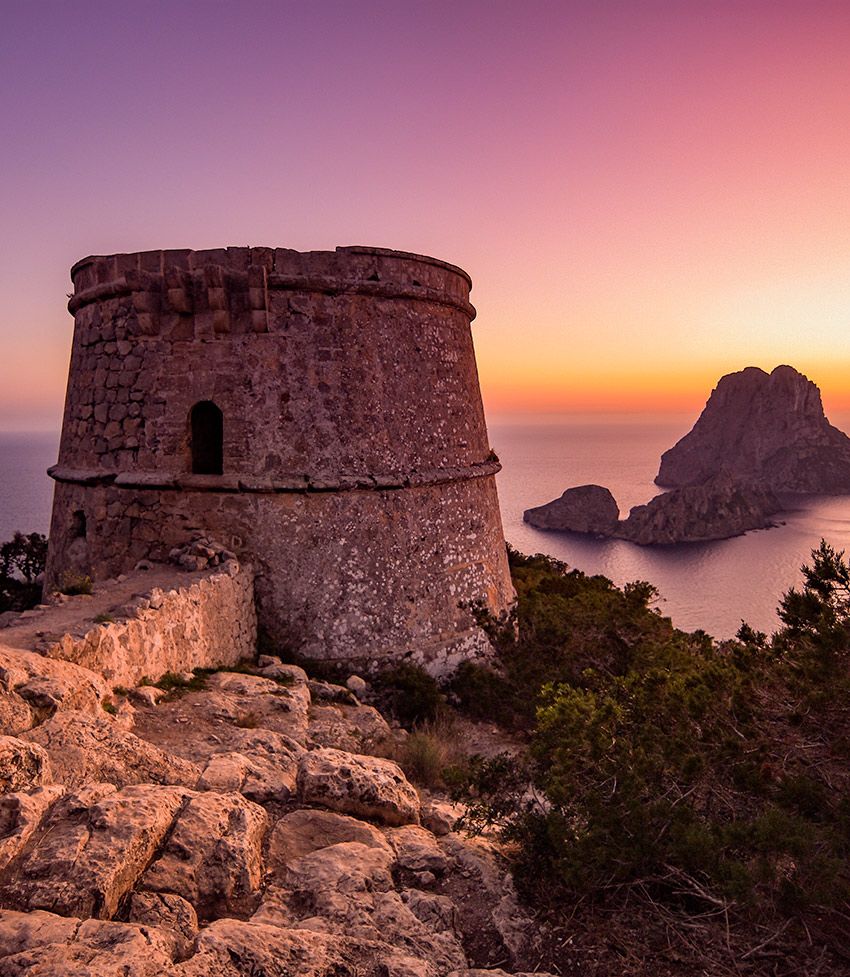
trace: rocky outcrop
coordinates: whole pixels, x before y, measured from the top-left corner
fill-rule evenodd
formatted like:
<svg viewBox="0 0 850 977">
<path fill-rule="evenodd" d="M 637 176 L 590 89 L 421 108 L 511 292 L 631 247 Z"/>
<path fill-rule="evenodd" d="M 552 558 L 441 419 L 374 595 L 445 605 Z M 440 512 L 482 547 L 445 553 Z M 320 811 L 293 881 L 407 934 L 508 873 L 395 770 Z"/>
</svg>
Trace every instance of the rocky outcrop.
<svg viewBox="0 0 850 977">
<path fill-rule="evenodd" d="M 726 473 L 722 473 L 703 484 L 685 487 L 657 496 L 645 505 L 633 507 L 628 518 L 620 523 L 612 535 L 643 545 L 651 545 L 718 540 L 741 534 L 750 530 L 767 528 L 774 525 L 771 517 L 781 509 L 781 504 L 773 492 L 755 485 L 743 483 Z"/>
<path fill-rule="evenodd" d="M 777 366 L 770 375 L 754 367 L 722 377 L 693 429 L 662 457 L 656 484 L 674 489 L 632 509 L 627 519 L 620 521 L 616 501 L 606 488 L 590 485 L 567 489 L 559 499 L 525 512 L 524 520 L 539 529 L 573 531 L 649 545 L 717 540 L 776 525 L 770 517 L 781 510 L 780 494 L 850 494 L 850 439 L 826 420 L 818 386 L 789 366 Z"/>
<path fill-rule="evenodd" d="M 270 675 L 253 675 L 223 672 L 210 676 L 207 686 L 210 691 L 220 693 L 222 706 L 234 709 L 234 719 L 245 728 L 249 726 L 259 727 L 281 733 L 302 744 L 306 742 L 308 723 L 308 716 L 311 700 L 309 692 L 304 682 L 304 672 L 290 667 Z"/>
<path fill-rule="evenodd" d="M 760 486 L 742 481 L 725 471 L 702 484 L 686 487 L 658 495 L 647 504 L 633 507 L 627 519 L 616 521 L 604 532 L 597 528 L 587 531 L 598 537 L 622 539 L 642 545 L 657 545 L 725 539 L 751 530 L 767 528 L 774 525 L 771 517 L 781 509 L 781 504 L 773 492 Z M 567 529 L 566 524 L 546 528 Z"/>
<path fill-rule="evenodd" d="M 348 816 L 325 810 L 300 809 L 284 816 L 275 826 L 269 839 L 268 854 L 269 867 L 281 871 L 296 860 L 321 848 L 342 843 L 353 842 L 382 849 L 387 852 L 391 851 L 390 845 L 380 830 L 372 825 Z"/>
<path fill-rule="evenodd" d="M 596 485 L 586 485 L 567 489 L 559 498 L 541 506 L 525 510 L 523 520 L 538 529 L 567 531 L 605 536 L 612 535 L 617 526 L 619 518 L 619 508 L 611 492 L 606 488 Z"/>
<path fill-rule="evenodd" d="M 32 790 L 28 792 L 17 792 L 0 796 L 0 872 L 4 869 L 22 850 L 41 823 L 48 808 L 65 793 L 65 787 L 58 785 Z"/>
<path fill-rule="evenodd" d="M 285 801 L 296 793 L 297 762 L 291 753 L 284 751 L 273 757 L 256 753 L 248 755 L 237 752 L 215 754 L 210 759 L 197 783 L 198 789 L 222 792 L 238 791 L 250 799 L 261 803 L 273 801 Z"/>
<path fill-rule="evenodd" d="M 349 841 L 325 847 L 294 861 L 281 878 L 273 880 L 254 918 L 258 922 L 313 928 L 309 921 L 320 919 L 322 931 L 374 941 L 384 940 L 409 955 L 423 955 L 442 973 L 465 965 L 465 954 L 449 920 L 440 919 L 437 929 L 429 929 L 410 908 L 396 889 L 392 873 L 395 861 L 393 852 Z"/>
<path fill-rule="evenodd" d="M 200 917 L 207 919 L 232 912 L 241 914 L 249 909 L 260 884 L 262 859 L 261 850 L 269 822 L 265 810 L 236 793 L 226 794 L 206 793 L 191 797 L 182 811 L 161 853 L 145 874 L 141 884 L 144 889 L 180 895 L 194 907 Z"/>
<path fill-rule="evenodd" d="M 407 954 L 388 943 L 315 930 L 308 927 L 283 927 L 254 920 L 219 919 L 199 935 L 194 956 L 174 969 L 169 975 L 175 977 L 292 977 L 347 977 L 437 977 L 443 973 L 423 960 L 421 951 Z"/>
<path fill-rule="evenodd" d="M 381 714 L 373 707 L 357 703 L 347 709 L 338 704 L 324 705 L 315 705 L 311 708 L 308 745 L 312 748 L 321 746 L 335 748 L 354 753 L 370 753 L 392 740 L 392 732 Z"/>
<path fill-rule="evenodd" d="M 173 940 L 167 931 L 145 926 L 93 919 L 82 919 L 38 911 L 25 913 L 0 911 L 0 973 L 5 977 L 48 977 L 70 975 L 74 977 L 158 977 L 167 972 L 173 960 Z"/>
<path fill-rule="evenodd" d="M 86 668 L 69 662 L 50 659 L 34 652 L 0 644 L 0 691 L 7 693 L 6 706 L 0 709 L 0 720 L 10 723 L 10 727 L 0 727 L 0 732 L 11 732 L 25 722 L 41 722 L 56 711 L 71 710 L 100 714 L 102 701 L 108 694 L 109 688 L 101 676 Z M 3 642 L 7 640 L 8 632 L 0 632 Z M 26 706 L 28 717 L 21 707 Z"/>
<path fill-rule="evenodd" d="M 63 797 L 55 803 L 22 853 L 8 867 L 0 885 L 0 902 L 5 906 L 22 910 L 40 909 L 70 916 L 112 918 L 121 900 L 134 886 L 166 835 L 186 795 L 179 787 L 134 785 L 119 791 L 111 784 L 95 784 Z"/>
<path fill-rule="evenodd" d="M 128 918 L 130 922 L 152 927 L 156 927 L 170 935 L 173 941 L 172 954 L 174 958 L 183 958 L 189 956 L 199 931 L 198 917 L 193 905 L 174 893 L 145 891 L 133 892 L 129 905 Z"/>
<path fill-rule="evenodd" d="M 393 751 L 396 734 L 377 712 L 340 687 L 308 681 L 302 670 L 265 658 L 258 674 L 223 672 L 160 696 L 115 694 L 116 716 L 59 709 L 12 744 L 43 755 L 57 783 L 43 788 L 29 783 L 0 796 L 0 977 L 43 977 L 61 973 L 85 977 L 287 977 L 295 973 L 309 977 L 442 977 L 500 965 L 528 972 L 539 958 L 534 925 L 518 903 L 496 847 L 454 831 L 459 810 L 438 796 L 421 799 L 396 762 L 367 754 L 369 749 Z"/>
<path fill-rule="evenodd" d="M 402 869 L 415 873 L 429 872 L 436 876 L 442 876 L 447 869 L 447 860 L 439 846 L 434 835 L 429 831 L 417 825 L 407 825 L 388 831 L 388 838 L 395 852 L 398 865 Z"/>
<path fill-rule="evenodd" d="M 71 711 L 56 714 L 48 721 L 22 736 L 49 757 L 59 782 L 71 787 L 77 787 L 89 782 L 105 782 L 121 787 L 131 784 L 148 783 L 194 786 L 201 771 L 193 764 L 168 754 L 123 728 L 105 714 L 100 717 Z"/>
<path fill-rule="evenodd" d="M 753 366 L 723 377 L 716 386 L 693 429 L 663 455 L 656 483 L 667 488 L 703 484 L 724 469 L 743 480 L 777 492 L 839 494 L 850 492 L 850 439 L 826 420 L 818 386 L 789 366 L 778 366 L 769 374 Z"/>
<path fill-rule="evenodd" d="M 31 727 L 33 720 L 32 711 L 24 699 L 15 692 L 0 690 L 0 735 L 8 735 L 15 736 Z"/>
</svg>

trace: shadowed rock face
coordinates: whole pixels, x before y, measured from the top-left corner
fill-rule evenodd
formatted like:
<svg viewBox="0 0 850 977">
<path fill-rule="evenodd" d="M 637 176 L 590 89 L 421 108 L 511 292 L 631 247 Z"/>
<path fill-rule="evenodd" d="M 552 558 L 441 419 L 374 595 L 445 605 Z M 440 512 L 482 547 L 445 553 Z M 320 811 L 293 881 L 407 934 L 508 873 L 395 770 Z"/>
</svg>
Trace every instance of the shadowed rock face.
<svg viewBox="0 0 850 977">
<path fill-rule="evenodd" d="M 683 487 L 657 496 L 648 503 L 632 508 L 628 518 L 619 524 L 613 535 L 643 545 L 709 541 L 728 538 L 754 529 L 767 528 L 774 525 L 770 517 L 782 507 L 773 492 L 762 487 L 741 482 L 726 472 L 722 473 L 701 485 Z"/>
<path fill-rule="evenodd" d="M 647 504 L 633 507 L 625 520 L 618 520 L 617 504 L 609 490 L 596 486 L 584 486 L 568 490 L 559 499 L 525 513 L 525 521 L 541 529 L 580 532 L 608 538 L 624 539 L 642 545 L 653 545 L 718 540 L 774 525 L 770 517 L 782 507 L 773 491 L 744 481 L 724 470 L 703 484 L 683 487 L 658 495 Z"/>
<path fill-rule="evenodd" d="M 753 367 L 722 377 L 693 429 L 662 456 L 656 483 L 665 487 L 678 487 L 701 484 L 724 469 L 749 482 L 774 491 L 807 494 L 839 494 L 850 491 L 850 439 L 826 420 L 818 386 L 789 366 L 778 366 L 770 374 Z"/>
<path fill-rule="evenodd" d="M 617 526 L 619 518 L 619 508 L 610 490 L 598 485 L 583 485 L 566 490 L 560 498 L 543 505 L 524 511 L 524 521 L 539 529 L 569 531 L 607 536 L 612 534 Z"/>
</svg>

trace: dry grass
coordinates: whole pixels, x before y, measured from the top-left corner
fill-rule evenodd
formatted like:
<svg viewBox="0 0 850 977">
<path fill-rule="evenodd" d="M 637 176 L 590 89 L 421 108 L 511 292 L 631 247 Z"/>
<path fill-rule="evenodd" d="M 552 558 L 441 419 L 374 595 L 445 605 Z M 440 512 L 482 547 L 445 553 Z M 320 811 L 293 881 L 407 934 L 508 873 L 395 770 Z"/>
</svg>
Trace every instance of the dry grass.
<svg viewBox="0 0 850 977">
<path fill-rule="evenodd" d="M 420 786 L 431 788 L 445 788 L 468 763 L 470 756 L 462 749 L 458 722 L 447 712 L 432 720 L 425 721 L 415 726 L 405 741 L 396 749 L 394 757 L 412 782 Z"/>
<path fill-rule="evenodd" d="M 91 577 L 67 571 L 62 575 L 60 589 L 61 593 L 68 596 L 89 595 L 93 593 L 93 583 Z"/>
</svg>

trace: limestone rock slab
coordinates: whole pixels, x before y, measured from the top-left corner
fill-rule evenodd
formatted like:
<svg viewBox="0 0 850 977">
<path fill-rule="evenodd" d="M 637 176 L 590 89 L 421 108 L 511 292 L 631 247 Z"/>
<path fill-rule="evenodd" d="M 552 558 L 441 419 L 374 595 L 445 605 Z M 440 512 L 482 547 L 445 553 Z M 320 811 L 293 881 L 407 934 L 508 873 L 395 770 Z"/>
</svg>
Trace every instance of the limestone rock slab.
<svg viewBox="0 0 850 977">
<path fill-rule="evenodd" d="M 400 825 L 419 822 L 420 805 L 419 796 L 398 765 L 391 760 L 344 752 L 326 747 L 305 753 L 299 761 L 298 782 L 299 796 L 303 802 L 326 807 L 341 812 L 380 821 L 389 825 Z"/>
<path fill-rule="evenodd" d="M 89 919 L 82 921 L 38 911 L 27 913 L 0 911 L 0 974 L 4 977 L 128 977 L 158 977 L 170 967 L 172 960 L 170 935 L 151 927 Z"/>
<path fill-rule="evenodd" d="M 382 940 L 443 972 L 465 965 L 466 959 L 460 944 L 453 932 L 431 930 L 413 913 L 395 889 L 392 871 L 395 860 L 392 852 L 354 842 L 345 842 L 316 850 L 291 863 L 280 885 L 270 885 L 253 920 L 285 927 L 301 927 L 376 941 Z"/>
<path fill-rule="evenodd" d="M 437 836 L 444 836 L 452 831 L 464 812 L 463 806 L 439 798 L 429 797 L 422 802 L 421 818 L 423 826 Z"/>
<path fill-rule="evenodd" d="M 55 714 L 52 718 L 24 735 L 29 742 L 43 748 L 50 757 L 56 781 L 74 788 L 90 781 L 112 783 L 119 787 L 142 783 L 194 786 L 201 771 L 190 762 L 168 754 L 123 728 L 108 716 L 95 717 L 84 713 L 70 711 Z"/>
<path fill-rule="evenodd" d="M 324 747 L 334 748 L 354 753 L 369 753 L 384 743 L 392 741 L 393 737 L 392 730 L 378 711 L 371 706 L 361 705 L 335 704 L 314 705 L 310 710 L 309 717 L 308 744 L 309 748 Z"/>
<path fill-rule="evenodd" d="M 355 973 L 360 977 L 439 977 L 437 969 L 382 942 L 355 939 L 335 934 L 330 935 L 305 929 L 284 929 L 252 920 L 218 919 L 199 934 L 196 955 L 169 971 L 169 977 L 242 977 L 252 974 L 274 977 L 337 977 Z"/>
<path fill-rule="evenodd" d="M 111 691 L 101 676 L 90 670 L 70 662 L 53 660 L 29 651 L 5 646 L 0 641 L 0 673 L 8 676 L 3 687 L 26 701 L 33 711 L 42 713 L 41 719 L 55 710 L 77 710 L 96 714 L 101 711 L 100 702 Z"/>
<path fill-rule="evenodd" d="M 262 845 L 268 825 L 268 816 L 262 808 L 236 793 L 222 794 L 211 792 L 194 795 L 182 811 L 161 853 L 144 875 L 141 887 L 148 890 L 175 893 L 193 905 L 201 918 L 212 918 L 218 915 L 240 913 L 251 908 L 262 878 Z"/>
<path fill-rule="evenodd" d="M 354 842 L 379 849 L 391 855 L 392 849 L 379 829 L 370 824 L 335 812 L 312 809 L 299 809 L 286 815 L 275 824 L 270 834 L 268 850 L 268 863 L 271 874 L 280 878 L 287 867 L 296 860 L 319 849 L 346 842 Z"/>
<path fill-rule="evenodd" d="M 186 792 L 180 788 L 148 785 L 131 785 L 118 792 L 110 785 L 95 785 L 65 796 L 55 803 L 24 851 L 9 867 L 0 885 L 3 904 L 24 910 L 41 909 L 69 916 L 111 918 L 124 895 L 134 886 L 171 827 L 174 817 L 186 798 Z"/>
<path fill-rule="evenodd" d="M 4 690 L 0 687 L 0 735 L 15 736 L 30 728 L 33 723 L 33 715 L 29 705 L 21 696 L 14 692 Z"/>
<path fill-rule="evenodd" d="M 221 792 L 238 791 L 250 799 L 259 803 L 274 801 L 285 802 L 296 792 L 297 760 L 288 753 L 274 758 L 263 755 L 247 756 L 237 751 L 212 755 L 197 784 L 198 790 L 212 790 Z"/>
<path fill-rule="evenodd" d="M 402 827 L 392 829 L 387 832 L 387 837 L 396 854 L 399 866 L 403 869 L 416 873 L 430 872 L 440 876 L 446 872 L 448 865 L 446 857 L 440 848 L 435 837 L 430 831 L 415 825 L 407 825 Z"/>
<path fill-rule="evenodd" d="M 271 677 L 229 672 L 219 672 L 208 678 L 208 689 L 225 694 L 235 712 L 235 718 L 240 722 L 250 721 L 254 726 L 282 733 L 303 744 L 307 741 L 308 714 L 311 701 L 306 681 L 301 683 L 298 675 L 291 676 L 287 669 L 284 676 Z"/>
<path fill-rule="evenodd" d="M 173 936 L 173 953 L 175 957 L 185 958 L 190 952 L 198 933 L 198 920 L 194 907 L 179 895 L 146 891 L 139 891 L 132 894 L 129 906 L 128 921 L 142 925 L 157 927 Z"/>
<path fill-rule="evenodd" d="M 16 857 L 39 826 L 50 805 L 65 793 L 65 788 L 61 786 L 41 787 L 31 792 L 19 792 L 6 794 L 0 797 L 0 873 Z"/>
</svg>

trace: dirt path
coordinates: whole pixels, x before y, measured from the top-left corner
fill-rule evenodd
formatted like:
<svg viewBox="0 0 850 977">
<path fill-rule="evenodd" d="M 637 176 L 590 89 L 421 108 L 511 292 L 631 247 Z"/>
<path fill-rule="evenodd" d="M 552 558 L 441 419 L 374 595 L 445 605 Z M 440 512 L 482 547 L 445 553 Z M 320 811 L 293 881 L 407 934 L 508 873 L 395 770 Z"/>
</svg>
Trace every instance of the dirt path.
<svg viewBox="0 0 850 977">
<path fill-rule="evenodd" d="M 129 605 L 155 588 L 159 588 L 166 591 L 188 586 L 203 577 L 204 573 L 189 573 L 172 566 L 156 565 L 149 571 L 133 571 L 118 578 L 94 584 L 93 594 L 72 596 L 58 595 L 59 603 L 44 605 L 18 615 L 9 626 L 0 629 L 0 646 L 24 650 L 36 650 L 47 641 L 57 640 L 67 632 L 80 638 L 96 624 L 95 617 L 107 615 L 118 621 L 131 615 Z"/>
</svg>

